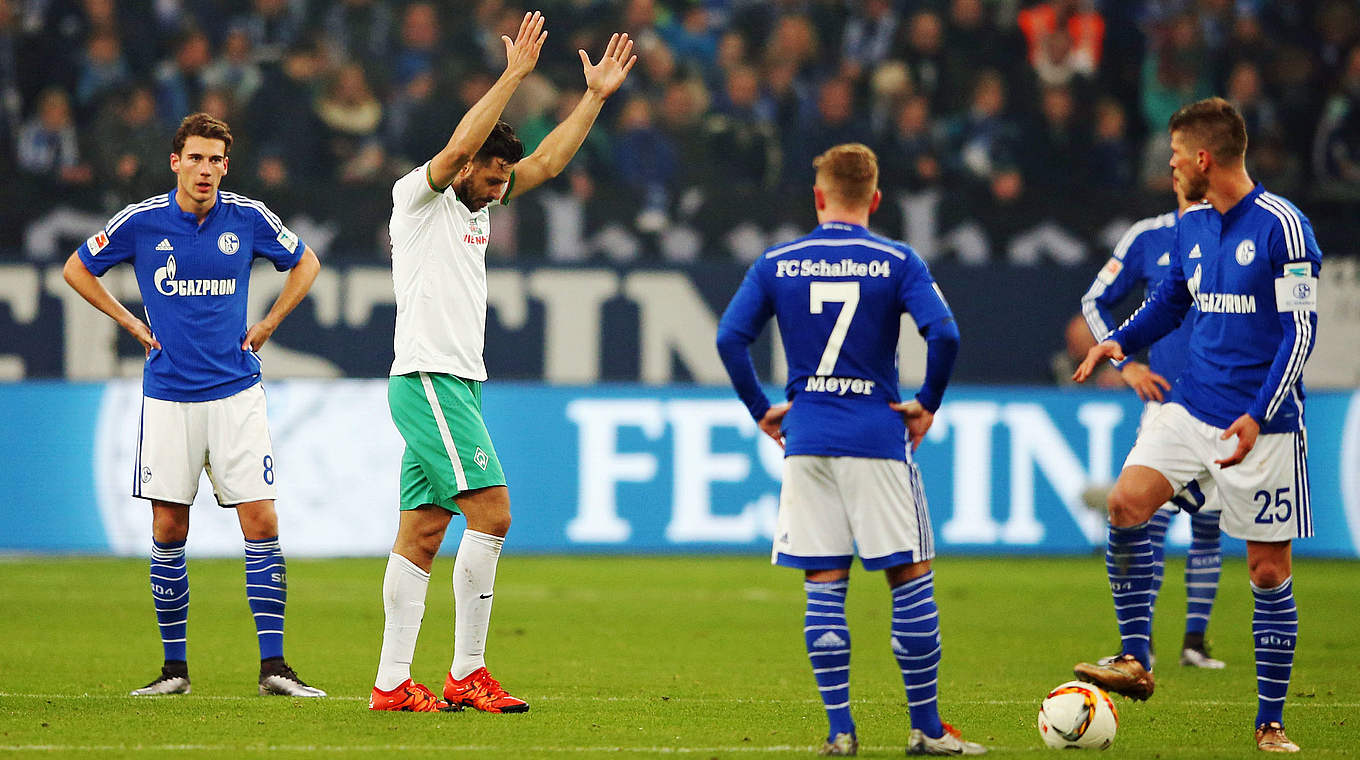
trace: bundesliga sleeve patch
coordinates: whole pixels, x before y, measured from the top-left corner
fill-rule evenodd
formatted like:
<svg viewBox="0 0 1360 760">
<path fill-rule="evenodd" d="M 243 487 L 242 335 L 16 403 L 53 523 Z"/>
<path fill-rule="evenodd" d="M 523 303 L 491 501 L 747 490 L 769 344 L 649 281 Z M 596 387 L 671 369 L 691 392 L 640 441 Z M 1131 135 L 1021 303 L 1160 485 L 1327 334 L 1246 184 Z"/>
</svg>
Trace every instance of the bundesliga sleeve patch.
<svg viewBox="0 0 1360 760">
<path fill-rule="evenodd" d="M 1122 262 L 1115 258 L 1111 258 L 1098 274 L 1098 279 L 1106 285 L 1112 285 L 1114 281 L 1119 274 L 1123 267 Z"/>
<path fill-rule="evenodd" d="M 109 243 L 109 239 L 107 233 L 102 230 L 87 240 L 87 245 L 91 255 L 96 255 L 106 247 Z"/>
<path fill-rule="evenodd" d="M 279 244 L 291 254 L 294 253 L 299 242 L 299 238 L 291 230 L 283 226 L 276 239 Z"/>
<path fill-rule="evenodd" d="M 1275 282 L 1275 290 L 1278 312 L 1309 311 L 1316 311 L 1317 305 L 1317 278 L 1295 274 L 1286 271 L 1285 276 L 1277 278 Z"/>
</svg>

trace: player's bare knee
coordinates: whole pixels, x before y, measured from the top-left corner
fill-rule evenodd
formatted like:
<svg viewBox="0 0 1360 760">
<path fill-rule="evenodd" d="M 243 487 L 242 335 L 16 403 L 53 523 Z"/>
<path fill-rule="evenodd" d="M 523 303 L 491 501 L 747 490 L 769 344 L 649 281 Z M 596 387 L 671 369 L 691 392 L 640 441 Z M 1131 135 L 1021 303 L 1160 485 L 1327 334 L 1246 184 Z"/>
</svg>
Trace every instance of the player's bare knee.
<svg viewBox="0 0 1360 760">
<path fill-rule="evenodd" d="M 1116 488 L 1112 489 L 1107 499 L 1107 504 L 1110 524 L 1116 527 L 1130 527 L 1146 521 L 1156 509 L 1156 504 L 1150 509 L 1146 509 L 1145 500 L 1129 489 Z"/>
</svg>

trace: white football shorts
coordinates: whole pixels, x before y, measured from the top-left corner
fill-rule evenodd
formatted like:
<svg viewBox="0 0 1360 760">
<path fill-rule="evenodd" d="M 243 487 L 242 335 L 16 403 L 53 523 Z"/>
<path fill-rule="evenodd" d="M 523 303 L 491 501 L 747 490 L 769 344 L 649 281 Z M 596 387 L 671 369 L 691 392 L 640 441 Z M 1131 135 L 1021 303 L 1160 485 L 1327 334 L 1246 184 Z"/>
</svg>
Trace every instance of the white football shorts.
<svg viewBox="0 0 1360 760">
<path fill-rule="evenodd" d="M 1189 514 L 1195 514 L 1199 512 L 1219 513 L 1222 507 L 1221 500 L 1217 496 L 1217 488 L 1211 476 L 1206 473 L 1200 477 L 1185 484 L 1174 494 L 1171 500 L 1162 505 L 1159 509 L 1173 515 L 1183 511 Z M 1164 408 L 1163 402 L 1147 401 L 1140 419 L 1139 428 L 1140 433 Z"/>
<path fill-rule="evenodd" d="M 912 463 L 896 460 L 852 457 L 790 456 L 784 459 L 782 486 L 771 563 L 808 570 L 842 569 L 850 567 L 856 548 L 865 568 L 873 571 L 934 558 L 933 535 L 919 469 Z"/>
<path fill-rule="evenodd" d="M 1223 430 L 1194 418 L 1182 405 L 1169 403 L 1142 428 L 1124 466 L 1142 465 L 1159 471 L 1179 493 L 1191 481 L 1209 479 L 1216 485 L 1221 510 L 1220 525 L 1223 531 L 1236 538 L 1255 541 L 1282 541 L 1314 535 L 1308 482 L 1306 432 L 1262 434 L 1242 463 L 1223 469 L 1213 461 L 1228 457 L 1236 450 L 1237 439 L 1220 440 Z"/>
<path fill-rule="evenodd" d="M 219 505 L 229 508 L 246 502 L 276 499 L 274 462 L 266 412 L 266 396 L 259 383 L 226 398 L 201 402 L 176 402 L 144 397 L 136 456 L 133 496 L 148 499 L 187 505 L 194 501 L 202 472 L 206 469 Z"/>
</svg>

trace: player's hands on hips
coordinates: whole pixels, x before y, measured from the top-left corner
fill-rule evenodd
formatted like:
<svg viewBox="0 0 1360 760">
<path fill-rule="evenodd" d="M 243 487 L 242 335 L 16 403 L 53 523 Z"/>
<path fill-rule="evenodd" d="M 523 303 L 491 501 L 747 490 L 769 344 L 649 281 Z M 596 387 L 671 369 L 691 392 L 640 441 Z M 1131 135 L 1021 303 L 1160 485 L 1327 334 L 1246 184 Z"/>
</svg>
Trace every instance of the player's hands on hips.
<svg viewBox="0 0 1360 760">
<path fill-rule="evenodd" d="M 772 439 L 783 449 L 784 445 L 784 437 L 782 431 L 782 422 L 790 407 L 790 403 L 785 402 L 771 406 L 758 423 L 760 430 Z"/>
<path fill-rule="evenodd" d="M 522 77 L 531 72 L 535 67 L 547 34 L 543 29 L 544 19 L 540 11 L 525 14 L 515 40 L 502 34 L 501 39 L 506 48 L 507 62 L 506 71 Z"/>
<path fill-rule="evenodd" d="M 1248 414 L 1243 414 L 1232 423 L 1220 436 L 1221 440 L 1227 440 L 1236 435 L 1238 441 L 1236 449 L 1230 457 L 1214 461 L 1223 469 L 1241 463 L 1253 448 L 1259 434 L 1260 427 L 1258 422 Z"/>
<path fill-rule="evenodd" d="M 267 341 L 278 326 L 269 323 L 266 321 L 262 321 L 250 327 L 241 347 L 244 350 L 258 351 Z"/>
<path fill-rule="evenodd" d="M 605 52 L 598 64 L 592 64 L 586 50 L 577 50 L 583 64 L 587 88 L 601 98 L 609 98 L 621 85 L 638 58 L 632 54 L 633 42 L 626 33 L 622 34 L 615 33 L 611 37 Z"/>
<path fill-rule="evenodd" d="M 914 399 L 907 402 L 889 402 L 890 407 L 901 414 L 907 428 L 912 451 L 914 453 L 933 423 L 934 413 L 928 410 L 918 401 Z"/>
<path fill-rule="evenodd" d="M 1164 396 L 1161 390 L 1171 391 L 1171 385 L 1163 376 L 1150 370 L 1149 365 L 1134 361 L 1129 361 L 1121 369 L 1121 375 L 1123 379 L 1137 394 L 1142 401 L 1163 401 Z"/>
<path fill-rule="evenodd" d="M 1085 381 L 1094 371 L 1098 363 L 1104 359 L 1113 359 L 1121 362 L 1125 357 L 1122 347 L 1116 342 L 1112 340 L 1105 340 L 1090 349 L 1085 358 L 1077 368 L 1072 377 L 1074 381 L 1080 383 Z"/>
<path fill-rule="evenodd" d="M 151 350 L 161 348 L 159 341 L 155 338 L 148 325 L 139 319 L 134 318 L 132 323 L 125 326 L 129 333 L 141 343 L 147 356 Z"/>
</svg>

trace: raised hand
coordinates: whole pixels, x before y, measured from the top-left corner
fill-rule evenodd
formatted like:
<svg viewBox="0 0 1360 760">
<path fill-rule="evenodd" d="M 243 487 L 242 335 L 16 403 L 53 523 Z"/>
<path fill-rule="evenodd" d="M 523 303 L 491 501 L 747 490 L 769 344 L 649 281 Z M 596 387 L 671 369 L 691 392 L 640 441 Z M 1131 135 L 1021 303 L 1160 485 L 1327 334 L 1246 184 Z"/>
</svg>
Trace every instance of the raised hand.
<svg viewBox="0 0 1360 760">
<path fill-rule="evenodd" d="M 1097 365 L 1102 359 L 1111 358 L 1117 361 L 1121 361 L 1126 357 L 1121 347 L 1117 342 L 1110 340 L 1105 340 L 1090 349 L 1085 358 L 1077 368 L 1072 377 L 1074 381 L 1080 383 L 1085 381 L 1092 373 Z"/>
<path fill-rule="evenodd" d="M 632 54 L 633 42 L 626 33 L 622 34 L 616 33 L 611 37 L 603 56 L 598 64 L 592 64 L 585 50 L 577 50 L 583 64 L 588 89 L 601 98 L 609 98 L 621 85 L 638 58 Z"/>
<path fill-rule="evenodd" d="M 507 64 L 506 71 L 522 76 L 526 75 L 534 69 L 547 36 L 547 32 L 543 30 L 544 18 L 539 10 L 525 15 L 515 39 L 511 40 L 508 36 L 502 35 L 501 39 L 506 47 Z"/>
</svg>

